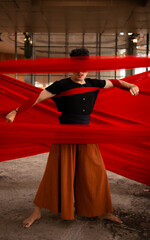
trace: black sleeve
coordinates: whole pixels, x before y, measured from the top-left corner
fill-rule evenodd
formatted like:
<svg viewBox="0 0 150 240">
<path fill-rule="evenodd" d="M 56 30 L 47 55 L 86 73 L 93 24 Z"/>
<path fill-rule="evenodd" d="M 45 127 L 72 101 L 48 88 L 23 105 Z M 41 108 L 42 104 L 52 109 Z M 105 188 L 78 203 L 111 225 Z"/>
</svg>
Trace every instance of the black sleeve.
<svg viewBox="0 0 150 240">
<path fill-rule="evenodd" d="M 61 81 L 56 81 L 44 89 L 52 93 L 53 94 L 57 94 L 61 92 L 62 92 L 62 88 L 61 85 L 62 87 Z"/>
<path fill-rule="evenodd" d="M 106 81 L 105 80 L 91 79 L 93 87 L 94 86 L 95 87 L 104 88 L 106 84 Z"/>
</svg>

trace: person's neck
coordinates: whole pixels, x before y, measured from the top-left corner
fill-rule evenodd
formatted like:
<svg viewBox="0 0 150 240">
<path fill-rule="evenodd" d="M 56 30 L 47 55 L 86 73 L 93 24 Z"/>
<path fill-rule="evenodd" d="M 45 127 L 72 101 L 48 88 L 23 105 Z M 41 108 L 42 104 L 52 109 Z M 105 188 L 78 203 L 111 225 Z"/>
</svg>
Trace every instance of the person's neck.
<svg viewBox="0 0 150 240">
<path fill-rule="evenodd" d="M 83 79 L 79 80 L 72 77 L 71 76 L 71 80 L 77 83 L 82 85 L 86 83 L 85 79 Z"/>
</svg>

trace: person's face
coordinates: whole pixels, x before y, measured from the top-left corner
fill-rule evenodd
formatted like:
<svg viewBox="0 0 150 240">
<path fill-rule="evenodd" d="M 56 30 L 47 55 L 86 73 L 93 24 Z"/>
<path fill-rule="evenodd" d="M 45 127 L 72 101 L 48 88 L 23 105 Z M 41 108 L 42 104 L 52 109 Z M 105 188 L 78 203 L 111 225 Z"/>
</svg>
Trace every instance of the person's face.
<svg viewBox="0 0 150 240">
<path fill-rule="evenodd" d="M 86 77 L 88 73 L 89 72 L 76 72 L 75 74 L 74 72 L 72 76 L 75 81 L 84 81 L 84 80 Z"/>
</svg>

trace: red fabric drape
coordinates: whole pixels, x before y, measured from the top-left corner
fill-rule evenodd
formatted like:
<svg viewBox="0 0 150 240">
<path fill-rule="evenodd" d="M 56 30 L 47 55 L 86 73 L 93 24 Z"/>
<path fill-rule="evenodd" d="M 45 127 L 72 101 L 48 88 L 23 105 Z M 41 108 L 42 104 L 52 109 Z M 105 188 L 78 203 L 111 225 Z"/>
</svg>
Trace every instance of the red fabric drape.
<svg viewBox="0 0 150 240">
<path fill-rule="evenodd" d="M 150 127 L 149 101 L 150 73 L 148 72 L 142 74 L 136 75 L 125 79 L 126 81 L 135 82 L 140 88 L 140 93 L 136 98 L 131 96 L 128 92 L 122 91 L 118 89 L 114 89 L 102 91 L 99 95 L 91 118 L 91 122 L 90 126 L 60 126 L 57 119 L 58 115 L 53 102 L 49 100 L 45 101 L 37 106 L 19 115 L 13 124 L 5 123 L 5 116 L 9 111 L 18 106 L 30 97 L 34 93 L 33 100 L 41 90 L 34 87 L 1 75 L 0 81 L 1 89 L 0 93 L 1 101 L 0 130 L 1 136 L 0 141 L 1 147 L 0 156 L 2 161 L 49 151 L 50 142 L 79 143 L 99 143 L 107 169 L 111 170 L 125 176 L 147 184 L 149 184 L 149 175 Z M 10 73 L 11 72 L 64 72 L 89 71 L 119 69 L 124 68 L 128 69 L 136 67 L 146 67 L 150 66 L 150 57 L 138 57 L 134 56 L 126 57 L 110 57 L 91 57 L 87 59 L 79 60 L 67 58 L 23 60 L 15 61 L 1 61 L 0 72 Z"/>
<path fill-rule="evenodd" d="M 3 161 L 36 154 L 49 151 L 51 143 L 57 142 L 62 143 L 98 143 L 103 156 L 106 168 L 127 177 L 146 184 L 150 185 L 149 173 L 150 167 L 149 163 L 150 149 L 150 120 L 149 107 L 150 103 L 149 99 L 150 89 L 150 73 L 146 72 L 123 79 L 135 83 L 140 87 L 141 94 L 135 97 L 131 96 L 129 92 L 114 88 L 100 91 L 91 118 L 91 122 L 89 126 L 67 125 L 59 125 L 57 118 L 59 114 L 56 109 L 55 105 L 50 99 L 43 102 L 21 114 L 17 117 L 14 123 L 5 123 L 5 116 L 7 113 L 21 104 L 34 94 L 35 97 L 41 90 L 33 86 L 0 74 L 0 97 L 1 101 L 0 112 L 0 144 L 1 148 L 0 153 L 0 161 Z"/>
<path fill-rule="evenodd" d="M 121 69 L 126 68 L 124 69 L 129 69 L 141 67 L 149 67 L 150 65 L 150 57 L 148 56 L 144 57 L 138 56 L 94 56 L 90 57 L 85 60 L 85 57 L 79 57 L 81 58 L 76 57 L 54 58 L 37 59 L 19 60 L 13 60 L 1 61 L 0 68 L 0 73 L 54 73 L 70 72 L 89 71 L 89 72 L 96 71 Z"/>
</svg>

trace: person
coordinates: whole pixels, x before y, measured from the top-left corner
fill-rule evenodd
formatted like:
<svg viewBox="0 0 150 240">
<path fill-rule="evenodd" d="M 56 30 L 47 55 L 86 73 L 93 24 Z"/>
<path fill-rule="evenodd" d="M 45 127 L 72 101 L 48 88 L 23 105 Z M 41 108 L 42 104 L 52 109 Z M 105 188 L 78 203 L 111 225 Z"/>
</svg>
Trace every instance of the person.
<svg viewBox="0 0 150 240">
<path fill-rule="evenodd" d="M 74 219 L 74 201 L 76 215 L 88 217 L 98 217 L 101 219 L 107 219 L 115 222 L 122 223 L 120 219 L 112 214 L 113 211 L 107 173 L 97 144 L 52 144 L 45 171 L 34 200 L 35 207 L 33 213 L 28 218 L 23 221 L 23 226 L 26 228 L 30 227 L 36 220 L 41 218 L 41 208 L 46 208 L 56 214 L 60 212 L 63 219 L 68 220 Z M 94 106 L 98 91 L 93 91 L 74 95 L 66 96 L 54 99 L 58 109 L 61 113 L 59 120 L 60 124 L 89 124 L 90 119 L 90 115 Z M 70 89 L 85 87 L 111 88 L 115 85 L 109 80 L 102 80 L 87 78 L 87 72 L 76 72 L 71 75 L 73 76 L 55 82 L 42 91 L 33 105 L 34 105 L 46 99 L 54 97 L 55 95 Z M 136 96 L 139 92 L 138 86 L 126 82 L 118 79 L 118 83 L 124 88 L 130 91 L 131 95 Z M 85 48 L 76 48 L 70 53 L 70 57 L 89 56 L 89 51 Z M 7 122 L 13 122 L 17 114 L 18 108 L 8 114 L 6 117 Z"/>
</svg>

